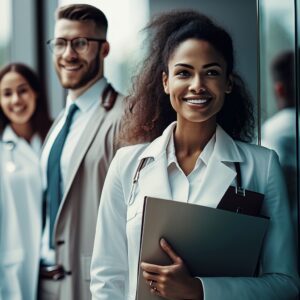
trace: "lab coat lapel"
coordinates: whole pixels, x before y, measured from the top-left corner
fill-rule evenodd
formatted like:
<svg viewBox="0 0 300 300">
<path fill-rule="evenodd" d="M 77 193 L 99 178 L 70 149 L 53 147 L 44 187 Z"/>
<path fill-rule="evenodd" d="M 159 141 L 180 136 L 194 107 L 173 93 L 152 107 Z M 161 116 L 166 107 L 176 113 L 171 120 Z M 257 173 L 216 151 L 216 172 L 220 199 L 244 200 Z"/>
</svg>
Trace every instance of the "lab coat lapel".
<svg viewBox="0 0 300 300">
<path fill-rule="evenodd" d="M 148 158 L 148 162 L 144 168 L 141 171 L 139 182 L 140 191 L 141 190 L 145 196 L 149 196 L 171 200 L 172 196 L 168 177 L 167 160 L 166 149 L 171 135 L 176 125 L 175 121 L 164 130 L 163 134 L 153 141 L 145 150 L 138 159 Z"/>
<path fill-rule="evenodd" d="M 210 207 L 216 208 L 226 191 L 236 176 L 236 171 L 227 166 L 222 162 L 212 157 L 211 158 L 209 164 L 208 164 L 206 172 L 202 181 L 201 180 L 200 189 L 199 200 L 198 204 Z"/>
<path fill-rule="evenodd" d="M 236 177 L 236 171 L 234 166 L 234 162 L 243 162 L 236 144 L 232 138 L 220 127 L 218 125 L 216 133 L 216 141 L 214 149 L 212 154 L 209 160 L 205 174 L 199 188 L 200 190 L 199 199 L 197 203 L 198 204 L 210 207 L 216 208 L 226 191 Z"/>
<path fill-rule="evenodd" d="M 139 183 L 140 190 L 142 191 L 145 196 L 149 196 L 171 200 L 172 196 L 169 183 L 167 165 L 167 161 L 166 154 L 164 151 L 161 156 L 157 158 L 152 162 L 146 166 L 141 172 Z"/>
</svg>

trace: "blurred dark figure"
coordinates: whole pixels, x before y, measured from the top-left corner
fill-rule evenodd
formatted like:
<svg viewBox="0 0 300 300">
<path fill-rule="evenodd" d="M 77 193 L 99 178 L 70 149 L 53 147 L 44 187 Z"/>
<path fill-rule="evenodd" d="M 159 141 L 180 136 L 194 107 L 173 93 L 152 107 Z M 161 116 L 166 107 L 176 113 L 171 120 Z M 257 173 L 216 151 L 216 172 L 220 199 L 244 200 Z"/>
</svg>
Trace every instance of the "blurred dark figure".
<svg viewBox="0 0 300 300">
<path fill-rule="evenodd" d="M 271 71 L 273 82 L 273 87 L 275 96 L 276 104 L 278 111 L 262 125 L 262 145 L 272 149 L 276 151 L 279 157 L 284 173 L 287 185 L 289 199 L 295 227 L 297 223 L 297 192 L 296 188 L 297 184 L 296 167 L 296 122 L 295 93 L 294 60 L 295 56 L 294 51 L 290 50 L 282 53 L 275 57 L 271 65 Z"/>
</svg>

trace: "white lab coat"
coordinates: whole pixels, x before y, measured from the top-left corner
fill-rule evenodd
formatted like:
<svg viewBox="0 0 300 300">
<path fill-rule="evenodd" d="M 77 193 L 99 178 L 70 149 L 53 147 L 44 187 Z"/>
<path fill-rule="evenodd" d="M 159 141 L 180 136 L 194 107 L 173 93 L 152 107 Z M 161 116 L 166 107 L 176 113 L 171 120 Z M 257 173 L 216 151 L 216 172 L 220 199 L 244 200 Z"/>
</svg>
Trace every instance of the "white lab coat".
<svg viewBox="0 0 300 300">
<path fill-rule="evenodd" d="M 37 136 L 33 137 L 31 144 L 29 144 L 23 139 L 19 138 L 8 125 L 3 133 L 0 151 L 1 163 L 1 203 L 0 226 L 1 226 L 0 249 L 1 254 L 0 259 L 0 299 L 11 300 L 32 300 L 36 299 L 40 252 L 40 245 L 42 221 L 42 185 L 39 161 L 39 153 L 41 149 L 41 139 Z"/>
<path fill-rule="evenodd" d="M 257 278 L 202 277 L 205 300 L 214 300 L 218 299 L 227 300 L 237 299 L 252 300 L 280 300 L 295 299 L 298 294 L 298 281 L 295 244 L 288 202 L 286 198 L 286 193 L 276 154 L 272 151 L 258 146 L 235 141 L 218 125 L 216 132 L 216 142 L 203 178 L 199 185 L 200 195 L 196 203 L 215 208 L 230 185 L 235 183 L 236 172 L 233 162 L 240 162 L 242 179 L 244 188 L 265 194 L 262 210 L 262 214 L 271 218 L 264 244 L 260 263 L 261 271 L 261 276 Z M 142 214 L 144 197 L 151 196 L 160 198 L 171 199 L 171 193 L 168 178 L 166 150 L 167 145 L 176 123 L 172 123 L 163 134 L 151 143 L 126 147 L 119 150 L 111 164 L 102 193 L 99 211 L 91 269 L 91 289 L 94 300 L 112 299 L 117 300 L 135 300 Z M 135 191 L 132 196 L 132 183 L 139 161 L 144 157 L 149 157 L 147 165 L 141 170 L 139 179 Z M 134 202 L 128 206 L 131 195 Z"/>
</svg>

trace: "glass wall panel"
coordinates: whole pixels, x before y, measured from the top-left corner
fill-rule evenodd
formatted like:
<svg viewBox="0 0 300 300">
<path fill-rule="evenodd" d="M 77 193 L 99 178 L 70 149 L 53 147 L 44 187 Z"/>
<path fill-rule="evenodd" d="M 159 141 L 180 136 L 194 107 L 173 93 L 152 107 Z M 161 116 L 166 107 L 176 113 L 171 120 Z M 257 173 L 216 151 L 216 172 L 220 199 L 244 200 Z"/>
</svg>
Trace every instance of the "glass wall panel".
<svg viewBox="0 0 300 300">
<path fill-rule="evenodd" d="M 295 77 L 295 13 L 294 0 L 288 0 L 284 1 L 278 0 L 260 0 L 260 63 L 261 108 L 261 144 L 276 151 L 280 161 L 286 181 L 293 220 L 296 229 L 297 227 L 297 208 L 298 204 L 297 189 L 297 135 Z"/>
<path fill-rule="evenodd" d="M 0 34 L 0 66 L 1 66 L 9 62 L 10 58 L 10 49 L 11 27 L 11 0 L 2 0 L 1 2 L 0 17 L 0 29 L 1 27 Z"/>
</svg>

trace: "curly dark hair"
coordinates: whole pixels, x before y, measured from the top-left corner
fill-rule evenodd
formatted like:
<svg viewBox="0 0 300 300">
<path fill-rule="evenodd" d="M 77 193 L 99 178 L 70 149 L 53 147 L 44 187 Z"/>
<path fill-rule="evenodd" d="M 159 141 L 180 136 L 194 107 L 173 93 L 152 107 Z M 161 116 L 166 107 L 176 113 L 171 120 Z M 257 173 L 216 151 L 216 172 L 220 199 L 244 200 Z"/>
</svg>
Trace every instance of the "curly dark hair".
<svg viewBox="0 0 300 300">
<path fill-rule="evenodd" d="M 44 87 L 43 86 L 35 72 L 31 68 L 24 64 L 20 63 L 12 63 L 3 67 L 0 71 L 0 83 L 5 75 L 10 72 L 15 72 L 19 74 L 26 79 L 30 87 L 34 90 L 37 95 L 36 104 L 36 109 L 31 118 L 31 123 L 33 131 L 39 135 L 42 140 L 44 140 L 49 129 L 51 125 L 51 121 L 49 116 L 47 104 L 47 99 Z M 10 122 L 1 109 L 0 110 L 0 133 L 2 133 L 4 129 Z"/>
<path fill-rule="evenodd" d="M 217 121 L 230 136 L 235 139 L 248 142 L 252 140 L 254 129 L 253 101 L 241 77 L 234 72 L 234 52 L 232 40 L 229 34 L 222 28 L 216 24 L 208 17 L 198 12 L 191 10 L 180 10 L 161 14 L 155 17 L 148 25 L 145 29 L 149 32 L 149 52 L 141 66 L 141 72 L 134 78 L 133 86 L 131 91 L 125 100 L 126 106 L 119 138 L 119 145 L 135 144 L 143 142 L 150 142 L 157 137 L 162 134 L 162 132 L 171 122 L 176 120 L 176 114 L 171 105 L 169 99 L 169 95 L 164 93 L 162 81 L 162 72 L 168 73 L 168 60 L 178 46 L 186 40 L 192 38 L 207 41 L 223 56 L 227 64 L 227 76 L 232 75 L 232 93 L 226 94 L 224 104 L 217 116 Z"/>
</svg>

